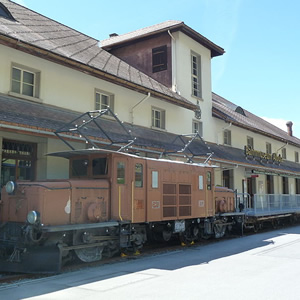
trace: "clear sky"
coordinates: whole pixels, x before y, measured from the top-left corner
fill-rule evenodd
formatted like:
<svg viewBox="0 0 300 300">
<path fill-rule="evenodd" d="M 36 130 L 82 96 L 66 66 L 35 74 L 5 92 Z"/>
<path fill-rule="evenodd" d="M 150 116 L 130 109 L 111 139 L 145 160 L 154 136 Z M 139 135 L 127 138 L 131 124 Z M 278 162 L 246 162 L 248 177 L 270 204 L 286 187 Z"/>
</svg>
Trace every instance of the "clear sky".
<svg viewBox="0 0 300 300">
<path fill-rule="evenodd" d="M 212 58 L 212 87 L 214 92 L 257 115 L 265 118 L 286 131 L 286 121 L 293 121 L 293 134 L 300 139 L 300 60 L 297 52 L 300 47 L 300 0 L 152 0 L 148 1 L 136 0 L 31 0 L 15 0 L 15 2 L 100 40 L 107 39 L 110 33 L 116 33 L 121 34 L 169 20 L 180 20 L 213 42 L 225 49 L 226 53 L 222 56 Z"/>
</svg>

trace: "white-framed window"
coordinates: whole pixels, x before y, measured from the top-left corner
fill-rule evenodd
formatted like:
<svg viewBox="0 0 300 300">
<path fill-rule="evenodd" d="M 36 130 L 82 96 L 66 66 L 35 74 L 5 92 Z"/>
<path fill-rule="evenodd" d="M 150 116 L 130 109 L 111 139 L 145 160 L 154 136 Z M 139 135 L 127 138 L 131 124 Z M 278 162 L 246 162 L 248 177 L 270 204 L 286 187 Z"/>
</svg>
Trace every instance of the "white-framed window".
<svg viewBox="0 0 300 300">
<path fill-rule="evenodd" d="M 247 136 L 247 146 L 252 149 L 254 149 L 254 139 L 251 137 Z"/>
<path fill-rule="evenodd" d="M 191 54 L 191 70 L 192 90 L 192 95 L 199 98 L 202 98 L 202 93 L 201 74 L 201 56 L 193 52 Z"/>
<path fill-rule="evenodd" d="M 282 148 L 282 159 L 286 159 L 287 157 L 287 155 L 286 148 Z"/>
<path fill-rule="evenodd" d="M 152 107 L 152 127 L 154 128 L 165 129 L 165 114 L 166 116 L 165 110 L 164 110 L 157 108 Z"/>
<path fill-rule="evenodd" d="M 298 164 L 299 160 L 299 152 L 295 151 L 295 162 L 297 162 Z"/>
<path fill-rule="evenodd" d="M 31 68 L 22 66 L 18 64 L 12 64 L 11 75 L 11 92 L 17 94 L 18 94 L 30 97 L 39 98 L 39 91 L 40 75 L 40 71 L 35 70 Z"/>
<path fill-rule="evenodd" d="M 203 123 L 199 121 L 193 120 L 192 125 L 192 132 L 194 133 L 198 133 L 202 138 L 203 136 Z"/>
<path fill-rule="evenodd" d="M 110 93 L 99 90 L 96 90 L 95 93 L 95 109 L 98 110 L 103 110 L 109 108 L 110 108 L 111 111 L 114 112 L 114 95 Z M 108 115 L 111 115 L 109 112 Z"/>
<path fill-rule="evenodd" d="M 268 154 L 272 154 L 272 148 L 271 144 L 267 142 L 266 145 L 266 153 Z"/>
<path fill-rule="evenodd" d="M 226 129 L 225 131 L 224 129 L 223 136 L 224 145 L 231 145 L 231 131 Z"/>
</svg>

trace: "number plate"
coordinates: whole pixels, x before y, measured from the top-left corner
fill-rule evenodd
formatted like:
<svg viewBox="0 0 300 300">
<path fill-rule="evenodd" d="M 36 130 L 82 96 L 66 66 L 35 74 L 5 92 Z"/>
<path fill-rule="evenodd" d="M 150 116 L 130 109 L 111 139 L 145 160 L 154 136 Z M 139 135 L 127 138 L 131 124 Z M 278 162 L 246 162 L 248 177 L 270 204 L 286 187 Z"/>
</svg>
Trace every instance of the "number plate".
<svg viewBox="0 0 300 300">
<path fill-rule="evenodd" d="M 181 221 L 175 221 L 174 226 L 174 231 L 175 233 L 184 232 L 185 230 L 185 221 L 183 220 L 179 220 Z"/>
</svg>

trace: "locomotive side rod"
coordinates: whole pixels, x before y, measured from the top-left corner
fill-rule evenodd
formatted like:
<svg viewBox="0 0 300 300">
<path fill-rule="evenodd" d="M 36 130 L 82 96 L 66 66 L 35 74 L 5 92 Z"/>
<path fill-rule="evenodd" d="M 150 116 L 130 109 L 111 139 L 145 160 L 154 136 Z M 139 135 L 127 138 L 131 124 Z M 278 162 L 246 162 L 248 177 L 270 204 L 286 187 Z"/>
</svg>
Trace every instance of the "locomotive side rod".
<svg viewBox="0 0 300 300">
<path fill-rule="evenodd" d="M 68 246 L 63 246 L 59 245 L 58 247 L 63 251 L 72 250 L 88 248 L 98 247 L 102 247 L 105 246 L 105 242 L 101 242 L 101 243 L 82 244 L 78 245 Z"/>
<path fill-rule="evenodd" d="M 79 224 L 67 225 L 47 226 L 42 226 L 41 229 L 44 232 L 56 232 L 67 231 L 78 230 L 82 230 L 87 229 L 85 230 L 96 228 L 113 227 L 117 227 L 122 224 L 119 222 L 112 221 L 112 222 L 93 223 L 85 224 Z"/>
</svg>

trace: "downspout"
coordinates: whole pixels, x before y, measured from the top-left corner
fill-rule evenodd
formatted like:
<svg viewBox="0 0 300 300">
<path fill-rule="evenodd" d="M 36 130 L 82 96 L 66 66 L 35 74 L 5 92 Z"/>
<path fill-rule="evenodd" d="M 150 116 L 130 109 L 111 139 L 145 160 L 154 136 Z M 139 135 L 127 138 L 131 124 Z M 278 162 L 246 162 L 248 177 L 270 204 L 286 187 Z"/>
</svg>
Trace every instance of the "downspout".
<svg viewBox="0 0 300 300">
<path fill-rule="evenodd" d="M 286 144 L 281 147 L 280 148 L 276 150 L 276 154 L 277 153 L 282 149 L 285 148 L 288 144 L 288 142 L 286 142 Z"/>
<path fill-rule="evenodd" d="M 152 93 L 148 92 L 147 96 L 146 96 L 142 99 L 136 104 L 132 107 L 130 111 L 131 119 L 131 124 L 135 123 L 134 122 L 134 119 L 133 110 L 140 104 L 146 100 L 152 95 L 150 94 Z"/>
<path fill-rule="evenodd" d="M 176 74 L 177 76 L 176 59 L 176 40 L 172 34 L 171 33 L 169 29 L 168 32 L 168 33 L 172 39 L 172 70 L 172 75 L 174 74 L 174 76 L 172 76 L 172 89 L 175 92 L 177 92 L 177 81 Z"/>
</svg>

